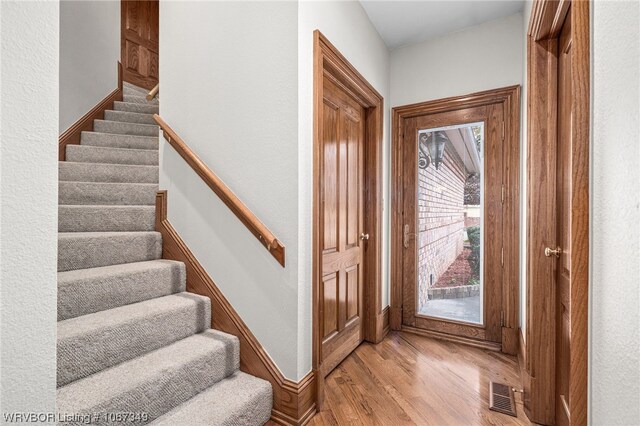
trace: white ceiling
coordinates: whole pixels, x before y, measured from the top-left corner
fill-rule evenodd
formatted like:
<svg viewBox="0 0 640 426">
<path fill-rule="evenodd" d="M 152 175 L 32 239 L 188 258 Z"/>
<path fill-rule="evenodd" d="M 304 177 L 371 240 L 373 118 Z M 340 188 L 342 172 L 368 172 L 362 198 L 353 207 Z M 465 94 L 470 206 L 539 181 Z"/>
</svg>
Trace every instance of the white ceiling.
<svg viewBox="0 0 640 426">
<path fill-rule="evenodd" d="M 428 39 L 437 37 L 488 21 L 515 14 L 523 10 L 524 0 L 499 0 L 487 1 L 483 0 L 469 1 L 452 0 L 444 1 L 419 0 L 415 1 L 366 0 L 360 0 L 370 19 L 389 48 L 392 49 L 406 45 L 422 42 Z"/>
</svg>

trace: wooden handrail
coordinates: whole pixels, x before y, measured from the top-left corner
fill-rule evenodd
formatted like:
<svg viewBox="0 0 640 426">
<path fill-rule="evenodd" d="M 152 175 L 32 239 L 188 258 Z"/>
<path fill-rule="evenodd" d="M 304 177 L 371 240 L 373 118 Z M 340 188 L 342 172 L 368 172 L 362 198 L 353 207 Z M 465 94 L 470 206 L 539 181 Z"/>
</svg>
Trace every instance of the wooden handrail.
<svg viewBox="0 0 640 426">
<path fill-rule="evenodd" d="M 259 219 L 249 209 L 214 172 L 209 169 L 206 165 L 186 144 L 166 122 L 159 115 L 154 114 L 154 118 L 162 130 L 164 137 L 169 143 L 201 178 L 218 196 L 226 205 L 247 228 L 269 251 L 274 258 L 284 267 L 285 265 L 285 247 L 279 241 Z"/>
<path fill-rule="evenodd" d="M 159 83 L 151 89 L 146 96 L 146 98 L 149 102 L 150 101 L 156 97 L 159 91 Z"/>
</svg>

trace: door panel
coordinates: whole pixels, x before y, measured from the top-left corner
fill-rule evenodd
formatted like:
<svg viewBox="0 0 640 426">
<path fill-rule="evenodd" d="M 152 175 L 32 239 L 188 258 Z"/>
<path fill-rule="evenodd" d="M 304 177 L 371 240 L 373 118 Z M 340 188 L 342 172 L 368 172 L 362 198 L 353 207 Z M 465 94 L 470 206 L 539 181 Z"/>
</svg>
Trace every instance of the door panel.
<svg viewBox="0 0 640 426">
<path fill-rule="evenodd" d="M 556 202 L 557 206 L 557 243 L 561 248 L 561 253 L 556 263 L 556 393 L 556 425 L 570 425 L 569 377 L 570 371 L 571 322 L 571 227 L 572 161 L 571 157 L 572 140 L 571 63 L 572 58 L 571 49 L 571 13 L 568 13 L 560 35 L 558 66 L 558 109 L 557 186 Z"/>
<path fill-rule="evenodd" d="M 403 138 L 403 273 L 403 325 L 499 343 L 503 337 L 501 320 L 503 281 L 503 217 L 504 113 L 502 103 L 426 115 L 406 119 Z"/>
<path fill-rule="evenodd" d="M 322 132 L 320 152 L 321 157 L 320 183 L 321 222 L 320 238 L 322 245 L 322 298 L 319 311 L 323 325 L 320 358 L 323 374 L 327 374 L 363 340 L 363 287 L 362 241 L 363 215 L 362 211 L 363 195 L 362 183 L 363 178 L 364 108 L 333 82 L 325 79 L 323 90 L 324 94 Z"/>
<path fill-rule="evenodd" d="M 121 0 L 121 60 L 123 68 L 123 80 L 148 89 L 152 88 L 158 83 L 159 45 L 159 4 L 158 0 L 138 1 Z"/>
</svg>

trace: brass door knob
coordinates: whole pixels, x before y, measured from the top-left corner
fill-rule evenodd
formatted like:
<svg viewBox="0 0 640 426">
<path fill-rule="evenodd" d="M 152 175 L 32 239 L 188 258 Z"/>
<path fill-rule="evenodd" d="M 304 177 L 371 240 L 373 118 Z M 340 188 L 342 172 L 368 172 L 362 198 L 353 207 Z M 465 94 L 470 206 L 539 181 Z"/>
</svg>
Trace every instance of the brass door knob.
<svg viewBox="0 0 640 426">
<path fill-rule="evenodd" d="M 362 233 L 360 236 L 360 239 L 364 241 L 367 240 L 369 240 L 369 234 Z"/>
<path fill-rule="evenodd" d="M 555 249 L 552 249 L 548 247 L 546 247 L 544 253 L 546 257 L 551 257 L 552 255 L 556 257 L 560 257 L 561 252 L 562 254 L 562 250 L 559 246 Z"/>
</svg>

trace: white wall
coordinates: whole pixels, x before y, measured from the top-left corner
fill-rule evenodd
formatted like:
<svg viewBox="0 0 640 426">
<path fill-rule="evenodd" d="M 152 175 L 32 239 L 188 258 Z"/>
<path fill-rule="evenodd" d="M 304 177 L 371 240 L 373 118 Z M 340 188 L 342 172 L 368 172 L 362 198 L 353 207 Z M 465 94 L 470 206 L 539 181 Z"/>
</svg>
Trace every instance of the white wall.
<svg viewBox="0 0 640 426">
<path fill-rule="evenodd" d="M 298 149 L 297 2 L 184 2 L 160 1 L 160 62 L 161 90 L 160 115 L 169 123 L 194 151 L 247 205 L 286 246 L 286 269 L 280 265 L 173 150 L 165 143 L 161 143 L 160 187 L 168 190 L 168 219 L 287 378 L 300 379 L 298 364 Z"/>
<path fill-rule="evenodd" d="M 503 87 L 522 83 L 523 55 L 522 37 L 523 19 L 522 13 L 492 21 L 435 39 L 393 50 L 391 54 L 391 106 L 398 106 Z"/>
<path fill-rule="evenodd" d="M 57 210 L 58 71 L 58 50 L 59 10 L 57 2 L 16 2 L 2 1 L 0 7 L 0 129 L 2 143 L 0 147 L 0 296 L 0 397 L 2 414 L 22 411 L 55 413 L 56 371 Z"/>
<path fill-rule="evenodd" d="M 640 288 L 638 281 L 640 274 L 640 126 L 640 23 L 639 2 L 599 2 L 592 2 L 592 71 L 591 204 L 590 355 L 590 423 L 594 425 L 640 425 Z"/>
<path fill-rule="evenodd" d="M 524 4 L 522 27 L 522 40 L 523 46 L 522 65 L 521 110 L 521 132 L 520 155 L 520 259 L 519 263 L 520 267 L 520 280 L 519 284 L 520 292 L 520 299 L 519 322 L 523 338 L 526 340 L 526 322 L 527 302 L 526 282 L 527 242 L 526 238 L 527 234 L 527 165 L 526 161 L 527 155 L 527 89 L 527 52 L 528 28 L 533 4 L 532 0 L 527 0 Z"/>
<path fill-rule="evenodd" d="M 300 347 L 303 349 L 300 354 L 300 367 L 299 374 L 304 374 L 311 369 L 312 326 L 311 317 L 312 244 L 313 144 L 313 31 L 319 29 L 328 39 L 383 97 L 385 111 L 384 118 L 383 161 L 384 197 L 383 242 L 385 256 L 382 273 L 383 279 L 382 304 L 383 308 L 389 304 L 389 197 L 388 193 L 389 183 L 389 54 L 385 44 L 371 23 L 360 3 L 356 1 L 299 1 L 299 24 L 298 41 L 299 63 L 299 188 L 299 242 L 300 254 L 299 273 Z"/>
<path fill-rule="evenodd" d="M 120 58 L 120 1 L 111 0 L 105 1 L 75 1 L 65 0 L 60 2 L 60 66 L 59 73 L 60 95 L 60 110 L 59 133 L 62 133 L 115 89 L 117 88 L 117 62 Z"/>
</svg>

